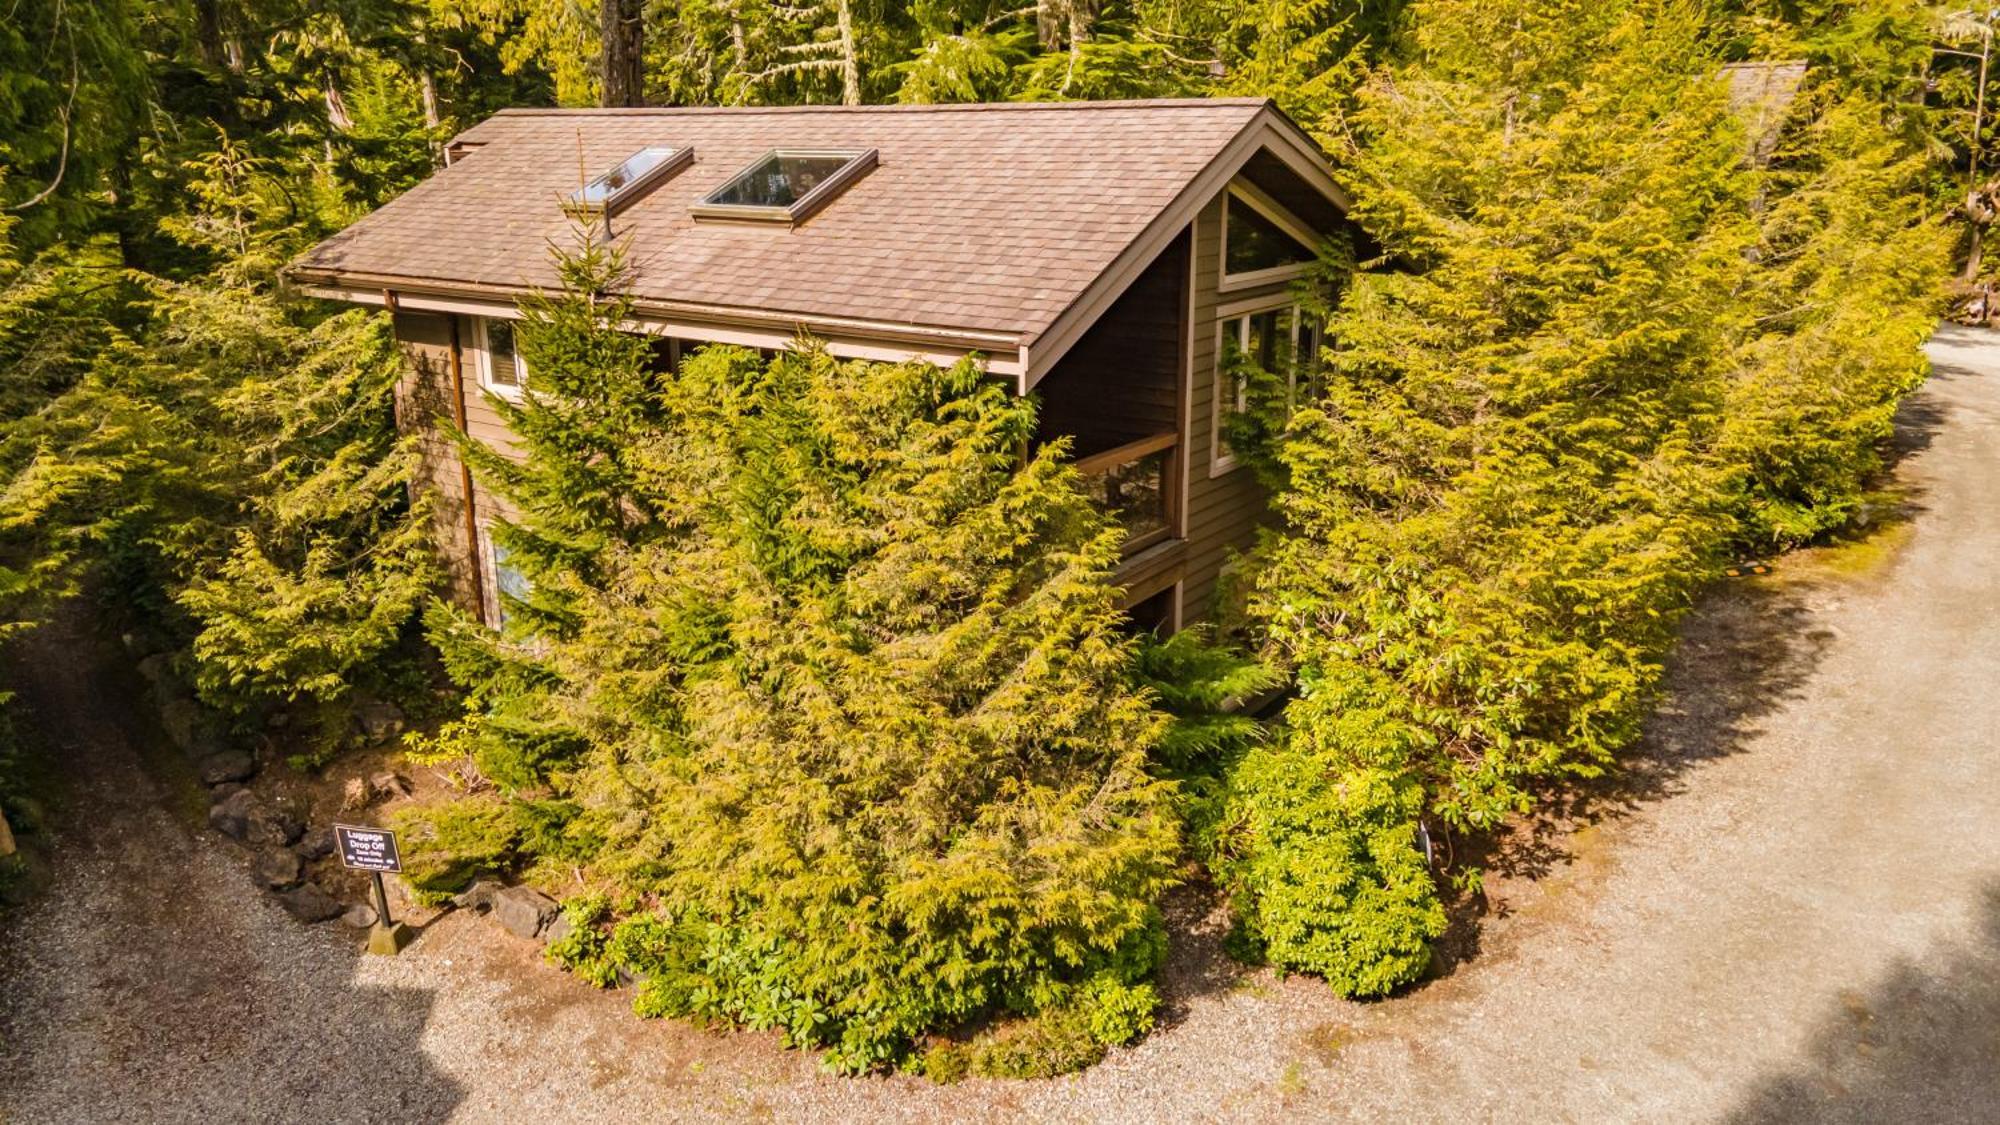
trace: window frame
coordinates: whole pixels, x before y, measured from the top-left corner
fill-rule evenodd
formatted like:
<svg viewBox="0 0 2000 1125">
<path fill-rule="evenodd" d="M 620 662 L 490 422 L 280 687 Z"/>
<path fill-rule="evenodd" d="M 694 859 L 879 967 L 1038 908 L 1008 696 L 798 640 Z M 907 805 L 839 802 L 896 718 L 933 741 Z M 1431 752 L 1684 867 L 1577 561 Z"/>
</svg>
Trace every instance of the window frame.
<svg viewBox="0 0 2000 1125">
<path fill-rule="evenodd" d="M 732 173 L 728 178 L 691 205 L 690 212 L 695 218 L 795 225 L 810 217 L 879 164 L 879 152 L 876 148 L 851 149 L 776 147 L 764 152 Z M 787 206 L 729 204 L 714 202 L 715 198 L 769 160 L 788 158 L 842 158 L 847 162 Z"/>
<path fill-rule="evenodd" d="M 1250 208 L 1295 240 L 1316 258 L 1323 235 L 1313 232 L 1310 227 L 1294 217 L 1273 199 L 1252 185 L 1241 181 L 1233 181 L 1224 194 L 1219 261 L 1219 290 L 1227 291 L 1293 281 L 1305 275 L 1315 263 L 1313 258 L 1300 262 L 1233 274 L 1228 270 L 1229 220 L 1231 210 L 1239 204 Z"/>
<path fill-rule="evenodd" d="M 482 603 L 481 610 L 484 623 L 490 628 L 497 630 L 505 626 L 507 618 L 502 587 L 500 581 L 500 561 L 498 555 L 498 545 L 493 535 L 493 517 L 476 520 L 477 543 L 481 582 Z M 522 581 L 527 582 L 524 575 Z"/>
<path fill-rule="evenodd" d="M 657 185 L 690 165 L 695 157 L 692 145 L 647 144 L 641 146 L 616 164 L 592 178 L 566 198 L 565 207 L 579 212 L 610 218 L 645 196 Z M 600 183 L 641 154 L 652 150 L 666 150 L 667 155 L 657 163 L 616 188 L 608 190 L 602 200 L 590 202 L 578 198 L 592 187 Z"/>
<path fill-rule="evenodd" d="M 495 320 L 504 320 L 512 324 L 518 323 L 515 318 L 482 315 L 476 316 L 474 329 L 477 357 L 477 371 L 481 387 L 490 393 L 512 401 L 520 401 L 529 383 L 529 370 L 524 357 L 520 353 L 517 336 L 513 351 L 515 383 L 511 385 L 496 383 L 493 378 L 494 358 L 489 339 L 488 324 Z"/>
<path fill-rule="evenodd" d="M 1240 468 L 1243 464 L 1228 447 L 1224 430 L 1225 414 L 1239 414 L 1247 409 L 1247 385 L 1237 379 L 1230 379 L 1225 368 L 1226 344 L 1230 324 L 1236 324 L 1236 342 L 1239 349 L 1247 349 L 1250 320 L 1266 312 L 1290 311 L 1289 358 L 1286 373 L 1286 416 L 1296 408 L 1296 396 L 1300 374 L 1299 339 L 1309 313 L 1294 294 L 1285 292 L 1258 298 L 1249 298 L 1218 307 L 1215 325 L 1214 374 L 1212 378 L 1209 477 L 1214 479 Z M 1321 346 L 1325 344 L 1325 323 L 1315 316 L 1317 337 Z M 1225 409 L 1224 382 L 1233 384 L 1233 401 Z"/>
</svg>

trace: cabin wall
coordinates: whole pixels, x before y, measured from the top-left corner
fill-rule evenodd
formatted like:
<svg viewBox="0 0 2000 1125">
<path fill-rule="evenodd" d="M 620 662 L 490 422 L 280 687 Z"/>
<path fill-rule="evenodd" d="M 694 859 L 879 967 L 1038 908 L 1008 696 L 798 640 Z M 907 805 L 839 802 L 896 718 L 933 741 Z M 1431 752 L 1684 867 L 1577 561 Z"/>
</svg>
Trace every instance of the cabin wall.
<svg viewBox="0 0 2000 1125">
<path fill-rule="evenodd" d="M 1246 465 L 1215 472 L 1218 445 L 1217 408 L 1222 396 L 1217 377 L 1220 358 L 1220 312 L 1224 304 L 1283 294 L 1288 286 L 1282 282 L 1250 289 L 1221 290 L 1223 195 L 1219 195 L 1199 212 L 1193 227 L 1193 266 L 1189 323 L 1191 329 L 1187 435 L 1185 443 L 1187 553 L 1183 586 L 1182 619 L 1185 624 L 1214 616 L 1218 582 L 1234 557 L 1255 543 L 1257 529 L 1271 520 L 1269 495 Z"/>
<path fill-rule="evenodd" d="M 470 612 L 481 612 L 480 593 L 491 582 L 468 534 L 465 513 L 464 475 L 459 457 L 443 426 L 455 418 L 452 360 L 453 322 L 457 320 L 468 433 L 509 454 L 515 448 L 510 433 L 487 401 L 478 381 L 469 320 L 444 314 L 399 312 L 394 318 L 394 331 L 408 363 L 397 389 L 397 417 L 399 429 L 419 435 L 421 459 L 413 489 L 434 495 L 434 540 L 445 569 L 449 600 Z M 507 512 L 507 506 L 474 479 L 475 518 L 483 524 Z"/>
<path fill-rule="evenodd" d="M 1035 386 L 1042 405 L 1037 427 L 1044 437 L 1072 435 L 1072 456 L 1082 457 L 1165 432 L 1178 432 L 1182 423 L 1183 319 L 1188 279 L 1189 237 L 1184 231 Z"/>
</svg>

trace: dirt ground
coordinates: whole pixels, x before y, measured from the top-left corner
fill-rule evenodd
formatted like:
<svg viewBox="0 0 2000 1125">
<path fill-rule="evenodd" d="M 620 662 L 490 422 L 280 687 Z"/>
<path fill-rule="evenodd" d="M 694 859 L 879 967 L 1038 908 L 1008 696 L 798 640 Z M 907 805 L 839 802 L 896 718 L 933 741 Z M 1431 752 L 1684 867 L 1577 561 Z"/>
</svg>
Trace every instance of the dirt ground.
<svg viewBox="0 0 2000 1125">
<path fill-rule="evenodd" d="M 23 699 L 73 779 L 56 851 L 56 887 L 0 932 L 0 1121 L 140 1120 L 1197 1121 L 1991 1121 L 2000 1116 L 2000 573 L 2000 337 L 1949 329 L 1932 345 L 1938 374 L 1902 413 L 1897 493 L 1863 541 L 1783 559 L 1772 575 L 1722 586 L 1691 621 L 1666 702 L 1632 764 L 1543 831 L 1521 833 L 1497 859 L 1484 913 L 1462 926 L 1441 977 L 1383 1003 L 1343 1003 L 1315 981 L 1240 969 L 1219 953 L 1220 916 L 1198 892 L 1178 898 L 1163 1029 L 1083 1075 L 1048 1082 L 968 1082 L 948 1088 L 900 1077 L 837 1079 L 764 1034 L 721 1034 L 630 1017 L 625 994 L 595 992 L 538 964 L 537 951 L 481 918 L 445 914 L 398 959 L 361 957 L 352 930 L 299 927 L 252 887 L 241 852 L 175 811 L 179 781 L 152 731 L 117 702 L 134 684 L 84 638 L 53 635 L 34 648 Z"/>
</svg>

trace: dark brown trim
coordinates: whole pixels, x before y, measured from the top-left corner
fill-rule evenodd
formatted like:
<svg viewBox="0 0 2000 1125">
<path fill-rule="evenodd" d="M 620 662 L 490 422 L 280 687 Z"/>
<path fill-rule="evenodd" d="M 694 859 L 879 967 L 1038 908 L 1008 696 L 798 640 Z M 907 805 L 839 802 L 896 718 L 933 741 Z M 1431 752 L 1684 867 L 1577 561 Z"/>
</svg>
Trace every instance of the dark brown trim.
<svg viewBox="0 0 2000 1125">
<path fill-rule="evenodd" d="M 1186 539 L 1168 539 L 1126 559 L 1113 573 L 1112 582 L 1123 588 L 1118 602 L 1120 609 L 1126 609 L 1182 581 L 1184 577 L 1188 547 Z"/>
</svg>

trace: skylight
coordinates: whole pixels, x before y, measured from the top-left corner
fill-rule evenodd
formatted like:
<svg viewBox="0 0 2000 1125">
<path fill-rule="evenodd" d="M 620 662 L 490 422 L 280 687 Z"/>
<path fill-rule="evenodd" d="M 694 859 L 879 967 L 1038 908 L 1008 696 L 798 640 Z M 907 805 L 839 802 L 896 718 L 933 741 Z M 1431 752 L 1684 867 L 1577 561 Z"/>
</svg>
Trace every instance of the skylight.
<svg viewBox="0 0 2000 1125">
<path fill-rule="evenodd" d="M 796 223 L 804 219 L 876 165 L 876 150 L 846 151 L 780 149 L 767 153 L 692 207 L 697 217 L 750 219 Z"/>
<path fill-rule="evenodd" d="M 689 162 L 694 154 L 692 148 L 661 145 L 642 148 L 568 196 L 571 207 L 611 214 L 637 200 L 650 188 Z"/>
</svg>

